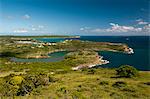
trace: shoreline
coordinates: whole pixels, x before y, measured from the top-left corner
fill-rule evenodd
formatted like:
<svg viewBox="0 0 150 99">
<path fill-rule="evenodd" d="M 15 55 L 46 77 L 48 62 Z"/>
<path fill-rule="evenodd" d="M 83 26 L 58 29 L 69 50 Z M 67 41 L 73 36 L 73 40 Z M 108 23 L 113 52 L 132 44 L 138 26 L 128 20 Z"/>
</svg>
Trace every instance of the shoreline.
<svg viewBox="0 0 150 99">
<path fill-rule="evenodd" d="M 99 56 L 98 54 L 98 59 L 92 63 L 82 64 L 78 66 L 70 68 L 75 71 L 75 70 L 79 70 L 85 68 L 92 68 L 97 66 L 100 65 L 108 64 L 109 62 L 108 60 L 104 60 L 103 57 L 104 56 Z M 95 64 L 95 62 L 96 62 L 96 63 Z"/>
</svg>

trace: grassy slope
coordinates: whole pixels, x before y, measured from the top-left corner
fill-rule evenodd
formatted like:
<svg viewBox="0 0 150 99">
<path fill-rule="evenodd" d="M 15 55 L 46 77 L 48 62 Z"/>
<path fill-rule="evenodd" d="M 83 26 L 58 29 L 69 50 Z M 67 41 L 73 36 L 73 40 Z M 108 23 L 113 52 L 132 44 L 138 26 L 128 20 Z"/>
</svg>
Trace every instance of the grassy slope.
<svg viewBox="0 0 150 99">
<path fill-rule="evenodd" d="M 50 75 L 56 79 L 56 82 L 51 82 L 48 86 L 44 86 L 36 89 L 28 96 L 21 97 L 23 98 L 36 98 L 34 97 L 41 98 L 64 98 L 66 97 L 70 99 L 70 98 L 77 97 L 80 99 L 84 98 L 85 99 L 93 99 L 102 98 L 107 99 L 111 98 L 118 99 L 126 99 L 133 98 L 137 99 L 138 98 L 142 99 L 146 99 L 149 97 L 150 87 L 149 85 L 143 84 L 150 81 L 150 72 L 142 72 L 141 70 L 137 78 L 116 78 L 116 74 L 115 69 L 106 69 L 102 68 L 96 69 L 94 74 L 90 74 L 92 73 L 88 71 L 90 70 L 78 71 L 72 71 L 70 68 L 75 64 L 70 62 L 72 61 L 65 61 L 50 63 L 34 63 L 26 64 L 28 63 L 22 64 L 21 63 L 15 64 L 16 63 L 3 64 L 4 60 L 4 58 L 0 67 L 0 87 L 2 87 L 3 80 L 3 77 L 7 76 L 11 73 L 17 74 L 18 75 L 19 73 L 26 74 L 33 74 L 41 72 L 50 73 L 55 73 Z M 122 81 L 127 83 L 127 85 L 123 87 L 117 88 L 116 88 L 111 85 L 118 81 Z M 109 85 L 102 84 L 101 86 L 100 82 L 107 82 L 108 84 Z M 21 98 L 20 97 L 16 97 L 19 98 Z"/>
<path fill-rule="evenodd" d="M 58 79 L 61 79 L 61 81 L 54 83 L 53 83 L 47 88 L 42 91 L 42 94 L 51 97 L 65 97 L 72 98 L 70 97 L 86 98 L 84 99 L 90 98 L 88 99 L 95 98 L 103 98 L 107 99 L 112 98 L 120 98 L 118 99 L 125 98 L 143 98 L 150 97 L 150 95 L 147 93 L 150 92 L 149 88 L 150 88 L 149 86 L 140 83 L 149 81 L 148 77 L 150 77 L 149 73 L 146 73 L 146 76 L 144 73 L 140 73 L 140 74 L 139 78 L 130 79 L 124 78 L 112 78 L 110 77 L 115 77 L 115 73 L 114 70 L 106 69 L 98 69 L 96 73 L 97 74 L 88 74 L 85 72 L 74 72 L 65 74 L 55 75 Z M 120 88 L 116 88 L 112 87 L 112 83 L 113 84 L 117 81 L 122 81 L 127 83 L 127 86 Z M 100 85 L 101 80 L 102 81 L 106 81 L 110 84 L 106 85 Z M 66 94 L 62 93 L 64 92 L 58 90 L 62 88 L 66 89 Z M 144 80 L 143 78 L 144 76 Z"/>
<path fill-rule="evenodd" d="M 113 69 L 106 69 L 100 68 L 102 69 L 96 69 L 96 70 L 95 74 L 89 74 L 89 72 L 87 71 L 73 71 L 65 73 L 57 73 L 53 74 L 53 77 L 58 80 L 55 82 L 50 83 L 48 86 L 38 88 L 28 96 L 21 97 L 22 98 L 42 98 L 46 99 L 51 98 L 66 98 L 73 99 L 71 98 L 88 99 L 97 99 L 101 98 L 108 99 L 132 99 L 138 99 L 136 98 L 143 99 L 148 99 L 150 90 L 150 86 L 142 83 L 150 81 L 150 73 L 148 72 L 140 72 L 139 76 L 135 78 L 115 78 L 116 76 L 115 70 Z M 112 86 L 116 81 L 122 81 L 127 83 L 127 85 L 122 87 L 117 88 Z M 106 82 L 109 84 L 100 84 L 100 82 Z M 21 98 L 20 97 L 16 97 L 19 98 Z"/>
<path fill-rule="evenodd" d="M 111 98 L 124 99 L 134 98 L 147 99 L 150 95 L 149 96 L 150 90 L 150 86 L 143 83 L 149 82 L 150 80 L 150 72 L 140 72 L 139 76 L 135 78 L 116 78 L 116 74 L 114 69 L 107 69 L 99 68 L 101 69 L 96 69 L 96 71 L 94 74 L 90 74 L 89 70 L 81 71 L 71 71 L 71 67 L 76 65 L 75 64 L 75 63 L 69 60 L 65 61 L 58 62 L 52 63 L 11 63 L 7 62 L 7 60 L 3 58 L 1 58 L 0 69 L 0 88 L 2 87 L 3 79 L 3 77 L 7 76 L 12 73 L 18 74 L 21 73 L 29 75 L 27 74 L 34 74 L 38 72 L 42 72 L 49 73 L 55 72 L 52 76 L 56 79 L 56 82 L 51 82 L 48 86 L 44 86 L 34 90 L 29 96 L 25 96 L 20 98 L 36 98 L 34 97 L 41 98 L 66 98 L 66 97 L 70 99 L 71 98 L 97 99 L 102 98 L 107 99 Z M 112 86 L 116 81 L 122 81 L 128 83 L 125 86 L 117 88 Z M 80 47 L 81 49 L 84 48 L 90 48 L 88 47 L 92 45 L 88 45 L 84 43 L 79 46 L 78 42 L 74 42 L 76 43 L 73 43 L 72 47 L 76 48 L 76 46 Z M 109 84 L 100 84 L 100 82 L 106 82 Z M 69 46 L 67 46 L 66 49 L 68 48 L 69 50 Z M 3 64 L 6 63 L 8 64 Z M 19 98 L 21 97 L 16 97 Z"/>
<path fill-rule="evenodd" d="M 70 61 L 65 61 L 50 63 L 23 63 L 14 63 L 4 64 L 3 62 L 7 61 L 3 59 L 1 63 L 0 70 L 0 87 L 2 87 L 3 80 L 3 77 L 7 76 L 12 73 L 17 74 L 33 74 L 41 72 L 49 73 L 50 75 L 56 79 L 56 82 L 52 82 L 47 86 L 45 86 L 35 89 L 28 97 L 33 98 L 35 97 L 46 98 L 66 98 L 64 97 L 70 98 L 77 97 L 81 99 L 82 98 L 88 99 L 101 98 L 107 99 L 112 98 L 124 99 L 133 98 L 147 99 L 149 97 L 150 87 L 149 85 L 143 84 L 150 81 L 150 72 L 144 72 L 140 71 L 139 76 L 135 78 L 116 78 L 116 74 L 115 69 L 103 69 L 105 68 L 96 69 L 95 73 L 93 75 L 89 70 L 81 71 L 72 71 L 71 69 L 72 65 L 76 65 Z M 118 81 L 122 81 L 127 83 L 127 85 L 123 87 L 117 88 L 116 88 L 111 85 Z M 108 84 L 109 85 L 102 84 L 101 86 L 100 82 L 107 82 Z M 28 98 L 26 97 L 28 96 L 21 97 L 23 98 Z M 55 74 L 51 74 L 52 72 Z"/>
</svg>

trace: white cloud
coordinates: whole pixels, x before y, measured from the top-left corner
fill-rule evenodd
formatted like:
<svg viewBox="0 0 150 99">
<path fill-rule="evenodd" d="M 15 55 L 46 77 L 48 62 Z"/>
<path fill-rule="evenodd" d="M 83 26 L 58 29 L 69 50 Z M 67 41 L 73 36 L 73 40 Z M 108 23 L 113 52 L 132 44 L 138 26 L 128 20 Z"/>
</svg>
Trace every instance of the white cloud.
<svg viewBox="0 0 150 99">
<path fill-rule="evenodd" d="M 142 21 L 137 23 L 140 25 L 145 25 L 149 23 L 147 22 Z"/>
<path fill-rule="evenodd" d="M 150 33 L 150 24 L 147 24 L 149 25 L 145 25 L 143 28 L 143 31 L 147 33 Z"/>
<path fill-rule="evenodd" d="M 147 25 L 149 23 L 147 22 L 146 22 L 142 19 L 137 19 L 136 22 L 138 22 L 138 25 Z"/>
<path fill-rule="evenodd" d="M 20 29 L 16 29 L 12 32 L 17 33 L 27 33 L 29 31 L 27 29 L 23 28 L 18 28 Z"/>
<path fill-rule="evenodd" d="M 81 31 L 84 31 L 84 28 L 80 28 Z"/>
<path fill-rule="evenodd" d="M 32 31 L 36 31 L 38 29 L 35 28 L 31 28 Z"/>
<path fill-rule="evenodd" d="M 106 28 L 104 29 L 100 28 L 90 29 L 92 28 L 88 29 L 84 28 L 80 28 L 81 31 L 88 32 L 96 33 L 109 32 L 116 32 L 114 33 L 121 32 L 141 32 L 142 30 L 142 28 L 132 27 L 134 26 L 122 26 L 118 24 L 112 23 L 110 23 L 111 27 L 110 28 Z"/>
<path fill-rule="evenodd" d="M 26 14 L 23 16 L 23 19 L 30 19 L 31 18 L 30 15 Z"/>
<path fill-rule="evenodd" d="M 89 32 L 101 33 L 99 32 L 107 32 L 107 30 L 105 29 L 95 28 L 97 29 L 93 29 Z"/>
<path fill-rule="evenodd" d="M 122 26 L 117 24 L 111 23 L 110 24 L 112 27 L 108 29 L 105 30 L 108 32 L 139 32 L 143 29 L 141 28 L 136 28 L 132 26 Z"/>
<path fill-rule="evenodd" d="M 91 29 L 91 27 L 83 27 L 79 29 L 82 31 L 83 31 L 86 30 L 84 31 Z"/>
<path fill-rule="evenodd" d="M 45 33 L 47 29 L 46 29 L 44 25 L 30 25 L 32 26 L 28 26 L 27 28 L 20 27 L 22 28 L 17 28 L 12 31 L 15 33 Z"/>
</svg>

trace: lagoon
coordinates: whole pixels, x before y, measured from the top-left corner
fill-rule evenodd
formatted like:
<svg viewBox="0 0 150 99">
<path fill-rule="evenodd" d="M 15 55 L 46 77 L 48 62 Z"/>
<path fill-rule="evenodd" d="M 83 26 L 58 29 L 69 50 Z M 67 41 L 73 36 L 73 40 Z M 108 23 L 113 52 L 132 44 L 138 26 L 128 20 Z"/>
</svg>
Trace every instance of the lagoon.
<svg viewBox="0 0 150 99">
<path fill-rule="evenodd" d="M 61 61 L 65 58 L 64 57 L 68 52 L 63 51 L 61 52 L 56 52 L 48 54 L 50 57 L 49 58 L 45 58 L 31 59 L 26 59 L 16 58 L 14 57 L 10 59 L 11 61 L 16 62 L 54 62 Z"/>
<path fill-rule="evenodd" d="M 82 36 L 79 38 L 75 38 L 74 39 L 78 39 L 86 41 L 86 40 L 90 41 L 101 42 L 106 42 L 121 43 L 125 43 L 129 45 L 129 47 L 133 48 L 134 50 L 134 54 L 130 54 L 120 53 L 104 51 L 99 52 L 99 55 L 101 55 L 107 60 L 111 63 L 100 66 L 101 67 L 113 68 L 118 67 L 121 65 L 130 65 L 135 67 L 140 70 L 150 70 L 150 53 L 149 49 L 150 37 L 148 36 Z M 66 52 L 57 52 L 49 54 L 52 57 L 48 58 L 42 59 L 27 59 L 11 58 L 12 61 L 19 62 L 55 62 L 63 60 L 65 55 L 68 53 Z M 70 39 L 73 39 L 73 38 L 39 38 L 38 40 L 45 42 L 59 42 Z"/>
<path fill-rule="evenodd" d="M 106 67 L 111 68 L 119 67 L 121 65 L 131 65 L 135 67 L 140 70 L 150 70 L 150 53 L 149 49 L 150 41 L 150 36 L 82 36 L 79 38 L 76 39 L 87 41 L 104 42 L 121 43 L 125 43 L 129 45 L 129 47 L 133 48 L 134 50 L 134 54 L 117 53 L 113 52 L 108 52 L 102 51 L 104 52 L 99 52 L 99 55 L 102 55 L 106 60 L 110 61 L 110 63 L 105 65 L 100 66 L 102 67 Z M 56 38 L 58 39 L 51 38 L 43 39 L 45 38 L 40 38 L 39 40 L 47 42 L 58 42 L 66 40 L 67 38 L 66 39 L 62 38 Z"/>
</svg>

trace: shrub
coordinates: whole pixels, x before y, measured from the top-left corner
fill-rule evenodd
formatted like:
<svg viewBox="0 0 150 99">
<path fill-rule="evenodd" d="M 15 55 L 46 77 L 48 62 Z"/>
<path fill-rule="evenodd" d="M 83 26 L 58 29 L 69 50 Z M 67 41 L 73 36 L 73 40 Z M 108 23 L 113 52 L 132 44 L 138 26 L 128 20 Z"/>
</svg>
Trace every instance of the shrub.
<svg viewBox="0 0 150 99">
<path fill-rule="evenodd" d="M 146 82 L 143 84 L 148 85 L 150 86 L 150 82 Z"/>
<path fill-rule="evenodd" d="M 42 86 L 40 87 L 45 86 L 49 84 L 49 82 L 53 82 L 54 81 L 53 77 L 51 77 L 46 74 L 42 73 L 37 73 L 39 74 L 30 75 L 26 75 L 22 76 L 20 75 L 18 76 L 17 74 L 17 76 L 13 74 L 10 75 L 4 78 L 4 84 L 2 88 L 3 89 L 2 94 L 4 96 L 23 96 L 30 93 L 34 91 L 38 93 L 39 93 L 40 90 L 37 88 L 41 88 L 39 87 Z"/>
<path fill-rule="evenodd" d="M 109 85 L 109 82 L 107 81 L 102 81 L 98 84 L 103 85 Z"/>
<path fill-rule="evenodd" d="M 6 83 L 2 85 L 2 87 L 1 92 L 2 90 L 1 95 L 4 96 L 10 96 L 10 97 L 18 95 L 17 94 L 17 92 L 19 87 L 16 85 L 15 86 L 8 83 Z"/>
<path fill-rule="evenodd" d="M 88 70 L 88 68 L 84 68 L 80 70 L 83 72 L 87 72 Z"/>
<path fill-rule="evenodd" d="M 95 74 L 96 70 L 94 69 L 89 69 L 88 72 L 88 74 Z"/>
<path fill-rule="evenodd" d="M 48 85 L 49 82 L 53 81 L 53 78 L 49 76 L 48 76 L 45 74 L 40 73 L 36 75 L 28 75 L 26 76 L 24 81 L 20 84 L 20 87 L 17 94 L 19 97 L 19 95 L 23 96 L 29 93 L 34 90 L 36 89 L 34 88 L 38 88 L 40 86 L 44 86 Z"/>
<path fill-rule="evenodd" d="M 120 81 L 115 82 L 112 86 L 118 88 L 127 86 L 126 82 Z"/>
<path fill-rule="evenodd" d="M 2 90 L 1 94 L 4 96 L 12 96 L 10 97 L 15 96 L 17 95 L 17 92 L 19 88 L 19 86 L 24 80 L 23 76 L 19 75 L 11 74 L 8 76 L 4 77 L 4 81 L 2 85 Z"/>
<path fill-rule="evenodd" d="M 17 85 L 21 84 L 21 82 L 25 79 L 21 76 L 16 76 L 12 77 L 12 78 L 9 83 L 13 85 Z"/>
<path fill-rule="evenodd" d="M 121 77 L 125 77 L 129 78 L 137 76 L 138 73 L 137 69 L 131 66 L 127 65 L 124 65 L 120 66 L 117 70 L 116 68 L 117 75 L 119 75 Z"/>
<path fill-rule="evenodd" d="M 61 87 L 61 88 L 56 91 L 64 92 L 63 93 L 65 94 L 67 91 L 66 87 Z"/>
<path fill-rule="evenodd" d="M 130 86 L 131 87 L 127 87 L 123 89 L 122 90 L 122 91 L 131 92 L 136 92 L 135 88 L 134 88 Z"/>
<path fill-rule="evenodd" d="M 16 53 L 10 52 L 2 52 L 1 54 L 0 52 L 0 57 L 15 57 Z"/>
</svg>

